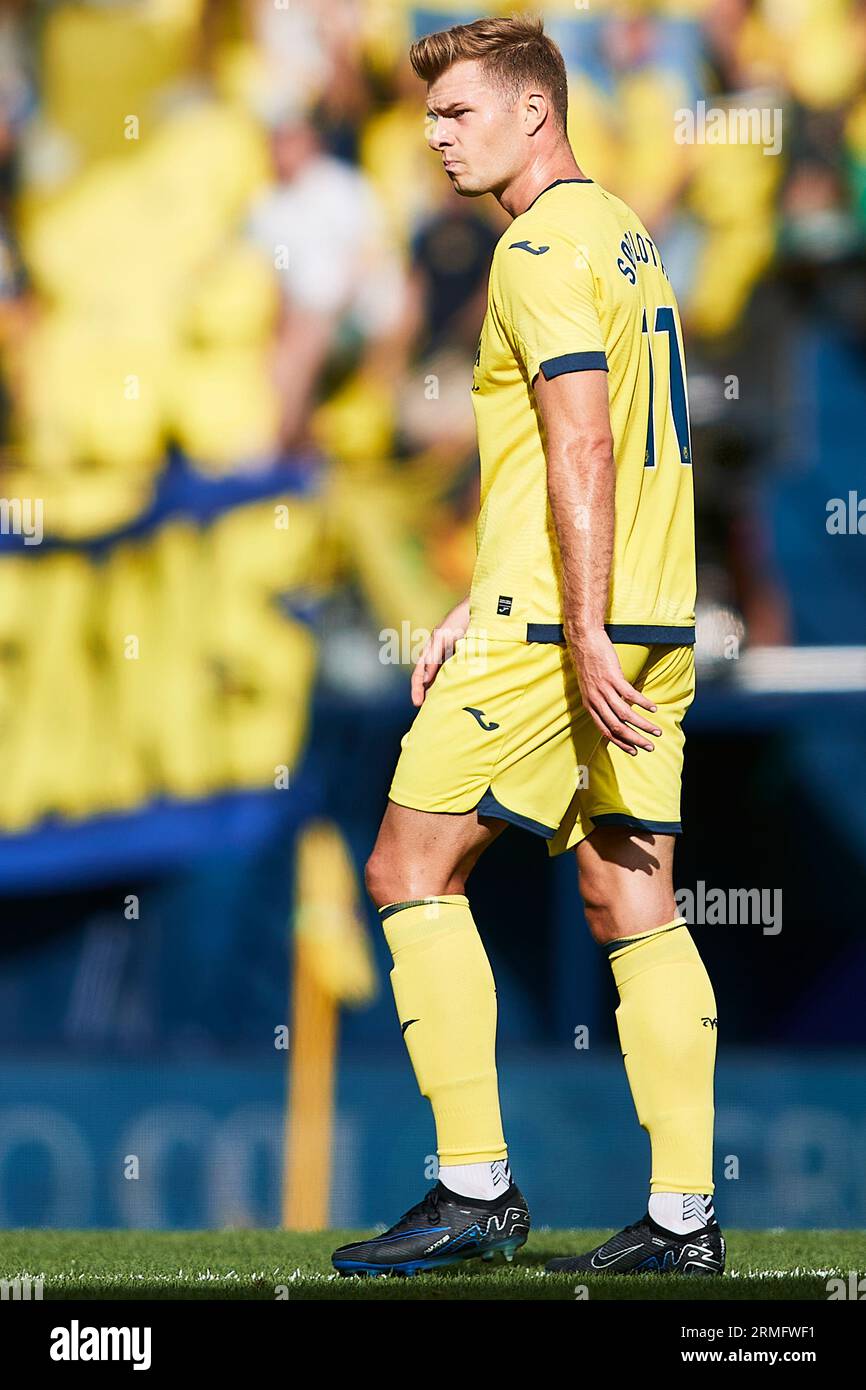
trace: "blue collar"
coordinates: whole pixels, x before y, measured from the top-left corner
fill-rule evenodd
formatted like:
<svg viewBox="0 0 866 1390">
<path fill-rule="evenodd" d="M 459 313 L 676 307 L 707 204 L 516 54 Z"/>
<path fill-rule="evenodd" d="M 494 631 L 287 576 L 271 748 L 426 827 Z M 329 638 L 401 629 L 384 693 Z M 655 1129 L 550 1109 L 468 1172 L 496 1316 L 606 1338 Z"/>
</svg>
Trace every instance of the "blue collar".
<svg viewBox="0 0 866 1390">
<path fill-rule="evenodd" d="M 560 185 L 565 184 L 591 184 L 594 180 L 587 178 L 571 178 L 569 179 L 558 179 L 540 191 L 524 211 L 528 211 L 543 194 Z"/>
</svg>

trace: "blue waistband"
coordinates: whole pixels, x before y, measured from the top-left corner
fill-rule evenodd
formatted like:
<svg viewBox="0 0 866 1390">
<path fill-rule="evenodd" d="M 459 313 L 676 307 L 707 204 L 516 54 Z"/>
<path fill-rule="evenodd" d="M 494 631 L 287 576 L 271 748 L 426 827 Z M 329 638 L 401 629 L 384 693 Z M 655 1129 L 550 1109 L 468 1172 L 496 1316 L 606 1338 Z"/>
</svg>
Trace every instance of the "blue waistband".
<svg viewBox="0 0 866 1390">
<path fill-rule="evenodd" d="M 695 626 L 629 625 L 605 624 L 605 630 L 613 643 L 643 645 L 695 645 Z M 563 624 L 528 623 L 526 629 L 526 642 L 565 644 Z"/>
</svg>

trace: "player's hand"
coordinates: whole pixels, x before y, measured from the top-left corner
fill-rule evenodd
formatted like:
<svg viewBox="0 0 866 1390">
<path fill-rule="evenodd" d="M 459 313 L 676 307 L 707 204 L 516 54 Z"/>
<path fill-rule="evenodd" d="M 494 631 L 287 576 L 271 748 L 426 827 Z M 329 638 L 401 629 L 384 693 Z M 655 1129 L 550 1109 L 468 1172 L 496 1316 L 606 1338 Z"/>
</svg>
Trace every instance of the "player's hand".
<svg viewBox="0 0 866 1390">
<path fill-rule="evenodd" d="M 633 756 L 640 750 L 653 751 L 653 745 L 645 735 L 661 736 L 662 730 L 631 707 L 635 705 L 654 714 L 656 706 L 626 680 L 612 642 L 604 629 L 589 634 L 581 634 L 580 638 L 569 643 L 572 653 L 583 703 L 600 732 L 614 745 Z"/>
<path fill-rule="evenodd" d="M 457 641 L 465 635 L 469 621 L 469 598 L 467 597 L 451 611 L 433 631 L 425 644 L 423 651 L 414 668 L 411 679 L 411 694 L 413 705 L 420 707 L 442 664 L 453 652 Z"/>
</svg>

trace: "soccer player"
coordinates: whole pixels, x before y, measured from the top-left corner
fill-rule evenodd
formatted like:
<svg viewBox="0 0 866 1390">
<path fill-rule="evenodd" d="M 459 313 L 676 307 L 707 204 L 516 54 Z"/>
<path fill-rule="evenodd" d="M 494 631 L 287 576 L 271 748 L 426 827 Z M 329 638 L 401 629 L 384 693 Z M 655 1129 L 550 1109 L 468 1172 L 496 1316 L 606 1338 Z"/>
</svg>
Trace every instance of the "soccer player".
<svg viewBox="0 0 866 1390">
<path fill-rule="evenodd" d="M 722 1273 L 725 1247 L 712 1206 L 713 1076 L 718 1022 L 711 983 L 673 896 L 673 838 L 679 830 L 684 715 L 693 698 L 695 573 L 691 450 L 680 317 L 658 247 L 635 214 L 578 168 L 566 134 L 567 88 L 563 58 L 538 19 L 484 19 L 423 38 L 410 50 L 414 70 L 428 85 L 428 138 L 456 192 L 469 198 L 491 192 L 514 220 L 496 245 L 472 387 L 481 463 L 481 503 L 472 591 L 434 633 L 411 678 L 417 716 L 405 739 L 366 879 L 395 962 L 391 977 L 400 1025 L 421 1092 L 431 1101 L 437 1129 L 440 1180 L 424 1199 L 382 1235 L 336 1250 L 332 1261 L 340 1272 L 418 1272 L 502 1249 L 510 1259 L 530 1229 L 526 1202 L 511 1177 L 500 1115 L 495 1055 L 496 1001 L 493 977 L 465 895 L 467 877 L 483 852 L 510 822 L 545 837 L 551 854 L 575 849 L 589 929 L 609 960 L 619 992 L 618 1034 L 639 1122 L 651 1136 L 652 1168 L 647 1214 L 591 1252 L 553 1260 L 547 1268 L 568 1271 Z"/>
</svg>

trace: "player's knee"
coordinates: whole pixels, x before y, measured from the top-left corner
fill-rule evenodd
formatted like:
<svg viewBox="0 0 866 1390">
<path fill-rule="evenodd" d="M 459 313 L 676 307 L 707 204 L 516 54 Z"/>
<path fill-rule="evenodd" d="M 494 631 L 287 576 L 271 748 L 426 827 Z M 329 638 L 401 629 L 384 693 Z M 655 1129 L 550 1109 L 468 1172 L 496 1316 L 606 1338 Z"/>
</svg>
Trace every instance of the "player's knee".
<svg viewBox="0 0 866 1390">
<path fill-rule="evenodd" d="M 604 944 L 617 938 L 622 933 L 615 915 L 607 903 L 589 903 L 584 901 L 584 912 L 591 935 L 597 943 Z"/>
<path fill-rule="evenodd" d="M 429 895 L 439 891 L 435 886 L 431 887 L 425 878 L 424 885 L 420 886 L 419 866 L 415 865 L 409 857 L 394 856 L 390 851 L 376 846 L 365 865 L 365 883 L 368 894 L 376 907 L 380 909 L 391 904 Z"/>
<path fill-rule="evenodd" d="M 583 901 L 585 917 L 591 933 L 596 940 L 602 941 L 608 938 L 605 934 L 610 920 L 611 895 L 605 882 L 605 875 L 595 867 L 582 866 L 580 873 L 580 890 Z"/>
<path fill-rule="evenodd" d="M 378 909 L 394 903 L 447 894 L 460 894 L 464 892 L 466 876 L 461 867 L 452 870 L 429 864 L 426 859 L 405 854 L 395 857 L 389 851 L 375 847 L 365 866 L 365 883 L 368 894 Z"/>
<path fill-rule="evenodd" d="M 612 941 L 663 925 L 672 920 L 676 914 L 676 906 L 672 896 L 660 889 L 655 892 L 652 886 L 635 885 L 632 892 L 617 890 L 606 894 L 601 887 L 588 888 L 581 883 L 584 902 L 584 912 L 591 935 L 598 944 L 604 945 Z"/>
<path fill-rule="evenodd" d="M 636 910 L 639 918 L 640 909 L 632 903 L 628 894 L 624 894 L 602 865 L 595 871 L 581 870 L 580 885 L 587 925 L 594 940 L 603 945 L 635 930 L 633 918 Z"/>
<path fill-rule="evenodd" d="M 387 857 L 379 849 L 374 849 L 366 863 L 364 876 L 366 888 L 369 896 L 376 907 L 381 908 L 396 900 L 391 892 L 392 880 Z"/>
</svg>

